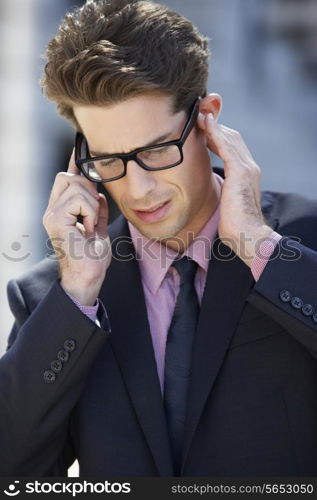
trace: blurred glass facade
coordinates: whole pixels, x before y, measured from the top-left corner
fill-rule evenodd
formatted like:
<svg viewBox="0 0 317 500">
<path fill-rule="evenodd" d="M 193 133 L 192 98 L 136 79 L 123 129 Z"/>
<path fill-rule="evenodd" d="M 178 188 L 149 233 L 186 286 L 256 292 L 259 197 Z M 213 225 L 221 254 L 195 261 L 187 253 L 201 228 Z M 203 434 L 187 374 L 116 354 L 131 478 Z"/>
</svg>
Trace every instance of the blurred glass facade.
<svg viewBox="0 0 317 500">
<path fill-rule="evenodd" d="M 262 171 L 262 189 L 298 192 L 310 197 L 315 197 L 317 182 L 316 162 L 317 150 L 316 132 L 317 128 L 317 2 L 312 0 L 168 0 L 162 2 L 191 19 L 209 39 L 212 53 L 210 69 L 209 92 L 219 92 L 223 98 L 223 107 L 219 122 L 239 130 Z M 74 132 L 70 125 L 57 115 L 54 104 L 47 102 L 42 95 L 38 82 L 44 62 L 41 58 L 47 42 L 55 32 L 59 22 L 66 11 L 84 2 L 65 0 L 1 0 L 0 9 L 1 116 L 0 120 L 1 162 L 0 178 L 1 228 L 0 303 L 2 315 L 0 335 L 0 352 L 4 352 L 7 336 L 13 320 L 6 299 L 6 284 L 9 279 L 16 277 L 51 251 L 46 244 L 47 236 L 42 224 L 42 220 L 56 172 L 65 170 L 73 146 Z M 111 219 L 119 213 L 111 203 Z M 221 165 L 220 159 L 213 158 L 214 164 Z"/>
</svg>

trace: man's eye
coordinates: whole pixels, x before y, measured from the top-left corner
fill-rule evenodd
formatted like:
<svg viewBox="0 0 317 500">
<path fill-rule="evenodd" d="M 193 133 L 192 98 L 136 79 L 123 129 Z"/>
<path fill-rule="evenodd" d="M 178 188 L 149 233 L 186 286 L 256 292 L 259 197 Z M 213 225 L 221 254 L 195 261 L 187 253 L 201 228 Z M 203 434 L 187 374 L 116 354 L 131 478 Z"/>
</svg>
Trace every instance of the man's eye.
<svg viewBox="0 0 317 500">
<path fill-rule="evenodd" d="M 162 147 L 146 151 L 143 151 L 142 154 L 144 154 L 146 156 L 153 156 L 162 154 L 166 152 L 167 152 L 168 148 L 167 146 L 163 147 Z"/>
<path fill-rule="evenodd" d="M 111 166 L 114 164 L 114 160 L 109 160 L 107 161 L 100 161 L 100 165 L 104 167 Z"/>
<path fill-rule="evenodd" d="M 117 158 L 113 158 L 113 159 L 106 160 L 102 160 L 98 161 L 98 164 L 102 167 L 109 167 L 116 166 L 120 164 L 121 164 L 121 160 Z"/>
</svg>

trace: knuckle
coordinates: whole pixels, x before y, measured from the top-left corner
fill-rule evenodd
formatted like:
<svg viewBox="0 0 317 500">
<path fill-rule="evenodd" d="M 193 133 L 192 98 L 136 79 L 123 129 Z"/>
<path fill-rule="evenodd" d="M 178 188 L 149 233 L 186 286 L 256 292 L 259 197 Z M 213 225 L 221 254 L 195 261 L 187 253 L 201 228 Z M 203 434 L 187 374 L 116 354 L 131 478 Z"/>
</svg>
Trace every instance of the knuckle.
<svg viewBox="0 0 317 500">
<path fill-rule="evenodd" d="M 98 200 L 95 196 L 93 192 L 89 191 L 88 193 L 89 201 L 90 199 L 93 205 L 97 204 L 98 207 L 99 204 L 99 198 L 98 196 Z"/>
<path fill-rule="evenodd" d="M 49 220 L 50 214 L 51 213 L 49 207 L 47 207 L 42 217 L 42 221 L 45 226 L 47 224 Z"/>
<path fill-rule="evenodd" d="M 252 168 L 255 174 L 259 175 L 261 174 L 261 170 L 259 166 L 255 163 L 253 163 Z"/>
<path fill-rule="evenodd" d="M 56 217 L 53 217 L 53 213 L 50 211 L 49 211 L 45 213 L 42 220 L 43 222 L 43 224 L 47 232 L 50 233 L 52 232 L 54 228 L 54 224 L 56 224 Z"/>
<path fill-rule="evenodd" d="M 90 196 L 91 193 L 92 195 L 92 189 L 81 182 L 81 179 L 74 179 L 70 184 L 68 189 L 69 189 L 70 192 L 77 194 L 81 193 L 86 196 Z"/>
<path fill-rule="evenodd" d="M 70 197 L 71 200 L 77 199 L 76 200 L 81 202 L 85 202 L 87 201 L 86 198 L 85 194 L 82 192 L 79 192 L 72 194 Z"/>
<path fill-rule="evenodd" d="M 247 162 L 245 162 L 245 166 L 248 171 L 248 173 L 251 177 L 254 172 L 254 169 L 252 165 L 251 165 Z"/>
<path fill-rule="evenodd" d="M 79 194 L 90 204 L 94 206 L 94 208 L 97 208 L 99 205 L 99 201 L 95 198 L 94 194 L 91 189 L 88 190 L 84 187 L 79 187 L 79 190 L 76 192 Z"/>
<path fill-rule="evenodd" d="M 55 183 L 59 184 L 60 183 L 65 182 L 65 181 L 68 177 L 67 173 L 65 172 L 61 171 L 57 173 L 55 177 Z"/>
</svg>

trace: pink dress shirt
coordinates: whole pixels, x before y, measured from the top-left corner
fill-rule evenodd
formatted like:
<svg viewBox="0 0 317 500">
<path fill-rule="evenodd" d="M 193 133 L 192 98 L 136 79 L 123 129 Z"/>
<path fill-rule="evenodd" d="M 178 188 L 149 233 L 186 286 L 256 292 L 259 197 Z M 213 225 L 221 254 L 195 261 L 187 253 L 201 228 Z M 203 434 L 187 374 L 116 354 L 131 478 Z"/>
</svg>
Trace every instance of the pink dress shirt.
<svg viewBox="0 0 317 500">
<path fill-rule="evenodd" d="M 175 306 L 176 300 L 179 290 L 179 275 L 174 267 L 170 267 L 174 259 L 178 256 L 177 252 L 157 242 L 151 242 L 130 223 L 128 223 L 131 236 L 139 265 L 145 300 L 160 384 L 163 393 L 164 375 L 164 362 L 166 341 L 169 327 Z M 183 255 L 187 255 L 197 262 L 198 266 L 195 278 L 195 286 L 199 301 L 201 303 L 207 276 L 208 267 L 213 264 L 210 258 L 211 245 L 216 236 L 220 213 L 220 203 L 213 214 L 197 236 L 185 251 Z M 261 244 L 259 253 L 254 259 L 251 265 L 251 271 L 256 282 L 258 280 L 268 260 L 281 236 L 273 230 L 271 235 Z M 81 306 L 75 298 L 68 294 L 76 302 L 78 306 L 92 321 L 96 321 L 96 312 L 98 308 L 98 298 L 96 305 L 91 307 Z M 219 175 L 215 174 L 222 186 L 223 180 Z"/>
</svg>

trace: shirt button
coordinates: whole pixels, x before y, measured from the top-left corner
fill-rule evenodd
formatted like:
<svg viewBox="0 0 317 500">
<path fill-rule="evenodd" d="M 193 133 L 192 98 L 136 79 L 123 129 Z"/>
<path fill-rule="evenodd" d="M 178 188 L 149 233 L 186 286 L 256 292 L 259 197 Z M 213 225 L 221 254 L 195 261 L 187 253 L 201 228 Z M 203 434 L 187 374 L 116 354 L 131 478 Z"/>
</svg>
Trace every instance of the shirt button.
<svg viewBox="0 0 317 500">
<path fill-rule="evenodd" d="M 76 341 L 70 338 L 65 341 L 63 346 L 65 350 L 69 352 L 73 352 L 74 351 L 76 347 Z"/>
<path fill-rule="evenodd" d="M 44 378 L 45 382 L 50 383 L 54 382 L 56 378 L 56 376 L 54 372 L 50 370 L 46 370 L 44 373 Z"/>
<path fill-rule="evenodd" d="M 285 303 L 290 301 L 291 299 L 291 293 L 287 290 L 282 290 L 279 295 L 280 299 L 284 302 L 285 302 Z"/>
<path fill-rule="evenodd" d="M 53 371 L 53 372 L 58 373 L 62 370 L 62 362 L 58 360 L 53 360 L 55 361 L 52 361 L 50 366 Z"/>
<path fill-rule="evenodd" d="M 64 363 L 68 361 L 69 357 L 69 353 L 63 349 L 59 351 L 57 355 L 58 360 L 59 360 Z"/>
<path fill-rule="evenodd" d="M 293 297 L 291 301 L 291 304 L 293 308 L 297 309 L 301 309 L 303 305 L 303 301 L 298 297 Z"/>
<path fill-rule="evenodd" d="M 310 304 L 306 304 L 302 307 L 302 311 L 305 316 L 311 316 L 313 314 L 314 310 L 313 306 Z"/>
</svg>

